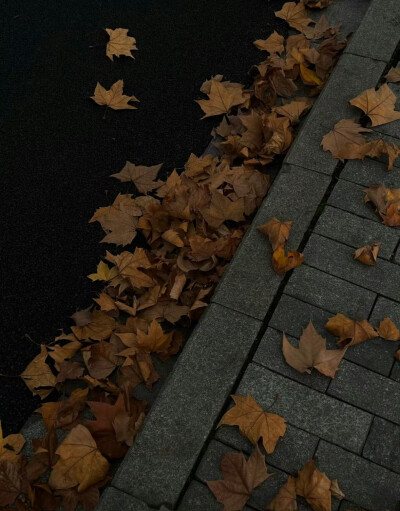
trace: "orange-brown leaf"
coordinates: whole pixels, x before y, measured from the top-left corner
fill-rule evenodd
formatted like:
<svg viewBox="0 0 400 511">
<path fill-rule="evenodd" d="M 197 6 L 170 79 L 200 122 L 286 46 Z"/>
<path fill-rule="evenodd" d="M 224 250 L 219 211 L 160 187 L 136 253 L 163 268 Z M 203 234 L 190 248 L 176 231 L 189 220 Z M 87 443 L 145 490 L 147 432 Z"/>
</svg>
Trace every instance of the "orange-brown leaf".
<svg viewBox="0 0 400 511">
<path fill-rule="evenodd" d="M 377 330 L 377 332 L 381 338 L 388 340 L 395 341 L 399 340 L 400 336 L 400 332 L 399 330 L 390 318 L 386 317 L 381 321 L 379 326 Z"/>
<path fill-rule="evenodd" d="M 294 268 L 300 266 L 303 262 L 303 254 L 296 251 L 289 251 L 286 255 L 285 252 L 284 247 L 280 246 L 273 252 L 272 261 L 272 266 L 276 273 L 282 275 Z"/>
<path fill-rule="evenodd" d="M 364 246 L 356 250 L 353 255 L 353 258 L 357 260 L 366 265 L 372 266 L 376 264 L 378 254 L 380 247 L 383 243 L 376 243 Z"/>
<path fill-rule="evenodd" d="M 362 132 L 370 132 L 371 130 L 363 127 L 351 119 L 343 119 L 336 123 L 333 129 L 322 138 L 322 146 L 325 151 L 330 151 L 335 158 L 338 158 L 342 150 L 349 144 L 355 144 L 359 145 L 365 143 L 366 139 Z"/>
<path fill-rule="evenodd" d="M 269 455 L 273 452 L 280 437 L 283 437 L 286 431 L 285 419 L 276 414 L 273 414 L 263 410 L 251 396 L 246 396 L 233 395 L 232 398 L 235 402 L 235 406 L 226 412 L 222 418 L 218 426 L 225 425 L 231 425 L 238 426 L 240 433 L 248 439 L 253 445 L 257 445 L 260 438 L 262 438 L 263 445 Z"/>
<path fill-rule="evenodd" d="M 306 499 L 314 511 L 331 511 L 331 493 L 330 489 L 331 485 L 331 480 L 323 473 L 317 469 L 313 460 L 311 460 L 298 472 L 298 476 L 296 482 L 296 493 Z"/>
<path fill-rule="evenodd" d="M 95 89 L 94 94 L 91 98 L 99 105 L 106 105 L 110 108 L 115 110 L 128 109 L 136 109 L 136 107 L 128 103 L 131 101 L 140 101 L 134 96 L 128 96 L 123 94 L 123 87 L 124 83 L 123 80 L 119 80 L 113 84 L 109 90 L 106 90 L 98 81 Z"/>
<path fill-rule="evenodd" d="M 394 110 L 396 102 L 396 96 L 390 89 L 387 84 L 383 84 L 377 91 L 373 88 L 365 91 L 355 98 L 350 100 L 350 104 L 359 108 L 370 118 L 372 126 L 377 126 L 400 119 L 400 112 Z"/>
<path fill-rule="evenodd" d="M 335 316 L 329 319 L 325 326 L 326 330 L 335 335 L 339 338 L 337 342 L 340 347 L 352 346 L 377 337 L 378 333 L 374 329 L 367 320 L 357 321 L 353 320 L 342 314 L 336 314 Z"/>
<path fill-rule="evenodd" d="M 303 28 L 313 22 L 313 20 L 307 17 L 307 12 L 304 4 L 302 0 L 297 4 L 294 2 L 286 2 L 280 11 L 275 11 L 275 16 L 283 19 L 292 27 L 301 32 Z"/>
<path fill-rule="evenodd" d="M 266 223 L 262 225 L 257 227 L 260 232 L 268 237 L 272 247 L 273 252 L 280 247 L 284 247 L 285 244 L 289 237 L 291 227 L 293 222 L 290 221 L 286 222 L 282 222 L 275 217 Z"/>
<path fill-rule="evenodd" d="M 296 479 L 290 475 L 287 481 L 280 489 L 278 493 L 271 502 L 267 506 L 267 511 L 297 511 L 296 490 Z"/>
</svg>

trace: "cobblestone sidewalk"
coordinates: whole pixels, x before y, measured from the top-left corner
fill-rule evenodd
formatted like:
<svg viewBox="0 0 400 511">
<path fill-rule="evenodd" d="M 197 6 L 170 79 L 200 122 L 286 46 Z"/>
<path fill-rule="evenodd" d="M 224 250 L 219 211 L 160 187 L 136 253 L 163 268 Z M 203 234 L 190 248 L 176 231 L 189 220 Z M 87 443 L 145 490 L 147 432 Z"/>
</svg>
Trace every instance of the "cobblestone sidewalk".
<svg viewBox="0 0 400 511">
<path fill-rule="evenodd" d="M 386 316 L 400 325 L 400 262 L 399 229 L 384 226 L 373 209 L 364 204 L 362 190 L 374 183 L 400 188 L 400 167 L 387 173 L 385 163 L 369 160 L 340 163 L 320 148 L 321 138 L 342 118 L 359 118 L 359 112 L 347 102 L 364 90 L 376 86 L 390 67 L 397 65 L 400 34 L 400 2 L 396 0 L 373 0 L 357 31 L 304 125 L 267 197 L 218 289 L 210 306 L 192 335 L 156 402 L 136 443 L 123 462 L 100 504 L 99 511 L 164 509 L 182 511 L 217 511 L 221 509 L 204 482 L 220 478 L 220 462 L 225 453 L 240 450 L 249 453 L 253 448 L 234 428 L 224 427 L 216 430 L 215 425 L 231 403 L 230 394 L 252 395 L 261 406 L 268 409 L 279 394 L 272 410 L 288 420 L 287 432 L 272 455 L 267 456 L 267 463 L 275 475 L 256 490 L 246 509 L 263 510 L 289 475 L 294 474 L 312 457 L 316 457 L 319 468 L 331 478 L 338 478 L 347 501 L 333 501 L 333 509 L 363 508 L 372 511 L 395 510 L 400 498 L 400 363 L 393 358 L 399 344 L 377 339 L 349 349 L 334 380 L 317 373 L 301 375 L 285 363 L 281 351 L 282 331 L 294 345 L 310 319 L 332 349 L 336 340 L 323 329 L 327 319 L 339 312 L 356 319 L 368 319 L 375 325 Z M 288 248 L 303 251 L 305 263 L 283 278 L 272 272 L 270 247 L 256 228 L 274 216 L 293 223 Z M 383 242 L 376 267 L 365 266 L 352 259 L 354 249 L 373 242 Z M 400 144 L 400 121 L 376 127 L 376 134 Z M 400 86 L 391 85 L 392 90 L 400 97 Z"/>
</svg>

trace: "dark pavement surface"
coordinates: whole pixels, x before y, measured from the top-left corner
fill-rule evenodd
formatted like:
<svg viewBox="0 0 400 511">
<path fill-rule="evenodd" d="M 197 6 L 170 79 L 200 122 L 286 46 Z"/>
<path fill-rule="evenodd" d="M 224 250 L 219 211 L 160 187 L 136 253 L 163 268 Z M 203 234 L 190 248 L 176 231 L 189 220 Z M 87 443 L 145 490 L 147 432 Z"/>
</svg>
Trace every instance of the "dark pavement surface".
<svg viewBox="0 0 400 511">
<path fill-rule="evenodd" d="M 3 0 L 0 4 L 3 27 L 1 45 L 2 62 L 0 127 L 1 131 L 0 244 L 0 373 L 19 374 L 38 352 L 38 347 L 23 337 L 27 333 L 37 342 L 47 342 L 70 324 L 68 317 L 78 309 L 88 306 L 97 289 L 86 276 L 92 272 L 106 248 L 114 251 L 114 246 L 98 244 L 103 234 L 99 226 L 87 223 L 95 209 L 112 202 L 122 185 L 107 176 L 120 170 L 127 159 L 138 164 L 152 165 L 164 162 L 164 173 L 183 165 L 191 152 L 200 155 L 210 140 L 210 131 L 216 119 L 200 121 L 201 112 L 194 99 L 201 97 L 199 89 L 204 80 L 215 74 L 223 74 L 232 81 L 245 81 L 248 68 L 266 56 L 253 46 L 252 40 L 267 37 L 275 28 L 284 33 L 285 23 L 273 17 L 273 11 L 281 8 L 283 0 L 218 0 L 214 2 L 174 0 L 167 2 L 159 0 L 67 0 L 55 2 L 44 0 Z M 20 379 L 0 378 L 0 415 L 5 433 L 18 430 L 38 404 Z M 89 99 L 98 81 L 108 89 L 119 78 L 125 79 L 125 94 L 134 94 L 139 100 L 138 111 L 108 111 L 104 120 L 104 110 Z M 112 62 L 105 56 L 106 35 L 103 28 L 127 27 L 138 42 L 134 60 L 123 57 Z"/>
</svg>

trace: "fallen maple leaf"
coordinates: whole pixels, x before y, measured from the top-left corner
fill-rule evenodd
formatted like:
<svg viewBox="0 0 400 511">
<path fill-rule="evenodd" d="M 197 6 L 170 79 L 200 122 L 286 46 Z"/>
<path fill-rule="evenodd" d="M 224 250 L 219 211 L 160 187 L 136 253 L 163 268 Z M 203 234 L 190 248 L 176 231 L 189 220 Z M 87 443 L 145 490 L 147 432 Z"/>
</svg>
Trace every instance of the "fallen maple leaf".
<svg viewBox="0 0 400 511">
<path fill-rule="evenodd" d="M 46 398 L 53 390 L 56 384 L 56 378 L 50 368 L 46 363 L 46 359 L 48 355 L 46 347 L 42 343 L 40 355 L 38 355 L 30 362 L 21 375 L 22 378 L 28 387 L 34 395 L 39 395 L 41 399 Z"/>
<path fill-rule="evenodd" d="M 366 265 L 372 266 L 376 264 L 378 254 L 380 247 L 383 243 L 376 243 L 367 245 L 356 250 L 353 255 L 353 258 L 357 260 Z"/>
<path fill-rule="evenodd" d="M 292 27 L 301 32 L 303 28 L 313 22 L 313 20 L 307 17 L 307 12 L 304 4 L 302 0 L 297 4 L 294 2 L 286 2 L 280 11 L 275 11 L 275 16 L 283 19 Z"/>
<path fill-rule="evenodd" d="M 345 494 L 343 493 L 339 487 L 337 479 L 335 479 L 331 481 L 330 491 L 333 497 L 334 497 L 339 500 L 343 500 L 345 498 Z"/>
<path fill-rule="evenodd" d="M 400 119 L 400 112 L 394 110 L 396 102 L 396 97 L 387 84 L 383 84 L 377 91 L 372 88 L 365 91 L 355 98 L 349 101 L 349 103 L 359 108 L 370 118 L 372 126 L 377 126 Z"/>
<path fill-rule="evenodd" d="M 323 15 L 317 22 L 314 27 L 305 26 L 302 31 L 308 39 L 315 40 L 325 38 L 329 38 L 336 35 L 340 32 L 340 26 L 330 26 L 330 25 L 326 17 Z"/>
<path fill-rule="evenodd" d="M 297 511 L 296 488 L 296 479 L 290 475 L 287 481 L 280 489 L 278 493 L 271 502 L 267 506 L 267 511 Z"/>
<path fill-rule="evenodd" d="M 60 458 L 55 465 L 50 475 L 49 482 L 50 487 L 54 489 L 66 489 L 78 486 L 78 491 L 82 492 L 103 479 L 107 474 L 109 467 L 109 463 L 101 454 L 92 436 L 87 428 L 81 425 L 76 425 L 55 452 Z"/>
<path fill-rule="evenodd" d="M 151 166 L 147 166 L 141 165 L 137 166 L 131 162 L 127 161 L 124 167 L 119 173 L 113 174 L 110 176 L 116 178 L 123 182 L 133 182 L 138 190 L 140 192 L 146 194 L 164 184 L 164 182 L 159 180 L 155 181 L 162 164 Z"/>
<path fill-rule="evenodd" d="M 230 453 L 226 454 L 221 463 L 222 480 L 212 481 L 206 481 L 208 486 L 218 501 L 224 505 L 224 511 L 240 511 L 249 499 L 253 490 L 267 479 L 273 475 L 268 473 L 264 458 L 257 446 L 247 461 L 242 453 Z"/>
<path fill-rule="evenodd" d="M 359 145 L 366 142 L 366 137 L 360 133 L 367 132 L 371 132 L 372 130 L 363 127 L 351 119 L 343 119 L 338 122 L 330 132 L 323 137 L 321 145 L 325 151 L 330 151 L 335 158 L 338 158 L 341 151 L 349 144 L 355 144 Z"/>
<path fill-rule="evenodd" d="M 399 340 L 400 336 L 400 332 L 399 330 L 390 318 L 386 317 L 381 321 L 379 326 L 377 330 L 378 335 L 382 338 L 388 340 L 395 341 Z"/>
<path fill-rule="evenodd" d="M 113 84 L 109 90 L 106 90 L 98 81 L 95 89 L 94 94 L 91 98 L 99 105 L 106 105 L 111 108 L 115 110 L 128 109 L 136 109 L 137 107 L 127 104 L 131 101 L 140 101 L 134 96 L 128 96 L 123 94 L 123 87 L 124 83 L 123 80 L 119 80 Z"/>
<path fill-rule="evenodd" d="M 400 67 L 398 67 L 396 68 L 392 67 L 385 77 L 387 82 L 390 83 L 395 83 L 400 81 Z"/>
<path fill-rule="evenodd" d="M 298 476 L 296 480 L 296 493 L 306 499 L 314 511 L 331 511 L 331 480 L 323 473 L 317 469 L 313 460 L 311 460 L 298 472 Z"/>
<path fill-rule="evenodd" d="M 2 506 L 8 506 L 12 505 L 20 494 L 24 493 L 24 494 L 28 493 L 28 489 L 29 487 L 28 482 L 24 473 L 24 466 L 22 460 L 19 460 L 17 464 L 7 460 L 3 461 L 0 461 L 0 501 Z M 20 507 L 15 507 L 19 511 Z M 29 508 L 21 508 L 23 510 Z"/>
<path fill-rule="evenodd" d="M 55 402 L 46 402 L 39 408 L 34 411 L 40 413 L 47 431 L 50 431 L 57 428 L 70 429 L 77 424 L 81 414 L 85 407 L 88 391 L 88 389 L 81 389 L 79 388 L 74 390 L 68 398 L 68 399 Z"/>
<path fill-rule="evenodd" d="M 129 29 L 120 28 L 114 29 L 106 28 L 105 30 L 110 38 L 106 48 L 106 54 L 112 61 L 114 55 L 118 57 L 124 55 L 129 57 L 134 58 L 130 50 L 137 50 L 135 38 L 127 35 Z"/>
<path fill-rule="evenodd" d="M 212 78 L 211 83 L 210 92 L 208 93 L 209 99 L 207 100 L 196 100 L 196 101 L 202 109 L 205 114 L 202 118 L 228 113 L 232 107 L 242 104 L 246 101 L 246 97 L 243 94 L 243 86 L 239 87 L 235 87 L 229 86 L 229 81 L 227 85 Z"/>
<path fill-rule="evenodd" d="M 263 445 L 267 453 L 270 454 L 274 451 L 279 438 L 284 436 L 286 430 L 285 419 L 276 414 L 273 414 L 263 410 L 251 396 L 247 396 L 231 395 L 236 405 L 226 412 L 217 426 L 228 425 L 238 426 L 240 433 L 248 439 L 253 445 L 257 445 L 258 441 L 262 438 Z"/>
<path fill-rule="evenodd" d="M 362 144 L 355 144 L 351 143 L 346 145 L 338 151 L 337 157 L 342 160 L 347 159 L 363 159 L 367 156 L 372 157 L 379 157 L 383 155 L 388 155 L 388 170 L 392 170 L 394 162 L 400 153 L 400 147 L 395 143 L 389 143 L 382 139 L 375 139 Z"/>
<path fill-rule="evenodd" d="M 267 51 L 270 53 L 277 53 L 281 54 L 284 50 L 284 44 L 283 44 L 285 40 L 283 36 L 274 31 L 266 40 L 261 40 L 261 39 L 254 41 L 254 45 L 259 49 Z"/>
<path fill-rule="evenodd" d="M 277 250 L 280 247 L 284 246 L 289 237 L 291 227 L 293 222 L 290 221 L 286 222 L 281 222 L 275 217 L 266 223 L 262 225 L 257 227 L 257 230 L 268 237 L 272 247 L 273 251 Z"/>
<path fill-rule="evenodd" d="M 104 261 L 100 261 L 98 265 L 97 264 L 97 269 L 96 273 L 93 273 L 87 276 L 93 281 L 101 280 L 103 281 L 107 281 L 111 280 L 118 275 L 118 270 L 114 267 L 110 268 Z"/>
<path fill-rule="evenodd" d="M 335 374 L 347 349 L 333 350 L 326 350 L 326 340 L 317 333 L 311 321 L 305 329 L 304 329 L 299 342 L 299 348 L 294 348 L 288 341 L 284 333 L 283 340 L 282 349 L 286 362 L 292 367 L 301 373 L 311 373 L 311 368 L 315 368 L 324 375 L 334 378 Z"/>
<path fill-rule="evenodd" d="M 291 270 L 299 266 L 303 263 L 303 254 L 296 251 L 289 251 L 286 255 L 285 252 L 284 247 L 280 246 L 273 252 L 272 259 L 272 266 L 276 273 L 282 275 Z"/>
<path fill-rule="evenodd" d="M 280 115 L 287 117 L 291 122 L 293 124 L 297 124 L 300 120 L 301 116 L 305 113 L 310 109 L 312 105 L 312 101 L 308 98 L 299 98 L 287 103 L 284 103 L 280 106 L 272 107 L 272 110 Z"/>
<path fill-rule="evenodd" d="M 100 340 L 107 339 L 111 334 L 115 327 L 115 319 L 103 312 L 98 310 L 94 310 L 90 313 L 88 309 L 76 312 L 71 316 L 74 320 L 77 326 L 72 326 L 71 329 L 75 335 L 80 340 L 85 340 L 89 339 L 96 340 Z"/>
<path fill-rule="evenodd" d="M 378 337 L 378 333 L 374 329 L 367 320 L 357 321 L 353 320 L 342 314 L 336 314 L 335 316 L 329 319 L 324 328 L 339 338 L 337 344 L 341 347 L 356 345 L 370 339 Z"/>
</svg>

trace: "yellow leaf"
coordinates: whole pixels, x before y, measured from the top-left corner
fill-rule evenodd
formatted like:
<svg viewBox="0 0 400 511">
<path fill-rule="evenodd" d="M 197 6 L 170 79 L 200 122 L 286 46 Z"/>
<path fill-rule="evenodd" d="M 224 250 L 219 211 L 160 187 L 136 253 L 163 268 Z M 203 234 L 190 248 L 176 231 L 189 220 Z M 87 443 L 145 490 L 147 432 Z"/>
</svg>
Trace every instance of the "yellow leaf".
<svg viewBox="0 0 400 511">
<path fill-rule="evenodd" d="M 111 280 L 118 275 L 118 271 L 116 267 L 109 268 L 109 267 L 105 262 L 101 261 L 100 261 L 97 267 L 97 272 L 89 275 L 87 276 L 93 281 L 101 280 L 103 281 L 107 281 Z"/>
<path fill-rule="evenodd" d="M 280 246 L 273 252 L 272 261 L 272 266 L 276 273 L 282 275 L 294 268 L 300 266 L 303 262 L 303 254 L 296 251 L 289 251 L 286 255 L 285 252 L 284 247 Z"/>
<path fill-rule="evenodd" d="M 136 41 L 134 37 L 127 36 L 129 29 L 120 28 L 114 29 L 106 28 L 105 30 L 108 34 L 110 38 L 106 48 L 106 54 L 112 61 L 114 55 L 118 57 L 121 55 L 124 55 L 129 57 L 134 58 L 130 50 L 137 50 Z"/>
<path fill-rule="evenodd" d="M 323 81 L 318 77 L 314 71 L 308 68 L 302 64 L 300 64 L 300 73 L 303 83 L 307 85 L 322 85 Z"/>
<path fill-rule="evenodd" d="M 91 98 L 99 105 L 106 105 L 111 108 L 115 110 L 128 109 L 136 109 L 136 107 L 128 104 L 131 101 L 140 101 L 134 96 L 128 96 L 123 94 L 123 80 L 119 80 L 113 84 L 109 90 L 107 90 L 99 83 L 97 83 L 94 94 Z"/>
</svg>

